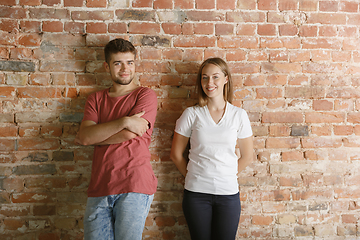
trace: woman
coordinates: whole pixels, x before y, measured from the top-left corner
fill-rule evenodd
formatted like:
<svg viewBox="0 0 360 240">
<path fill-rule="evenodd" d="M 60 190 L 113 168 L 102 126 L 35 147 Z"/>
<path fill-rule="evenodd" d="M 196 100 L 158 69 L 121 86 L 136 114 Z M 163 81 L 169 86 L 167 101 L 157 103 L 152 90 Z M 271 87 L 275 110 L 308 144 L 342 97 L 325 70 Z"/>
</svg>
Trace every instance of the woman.
<svg viewBox="0 0 360 240">
<path fill-rule="evenodd" d="M 198 72 L 197 81 L 197 88 L 199 100 L 198 105 L 186 109 L 177 121 L 171 151 L 171 158 L 180 172 L 185 178 L 185 186 L 183 202 L 183 209 L 192 240 L 212 240 L 216 239 L 231 240 L 235 239 L 241 211 L 237 173 L 241 171 L 251 162 L 253 155 L 253 145 L 251 125 L 246 112 L 242 109 L 232 105 L 232 81 L 229 69 L 226 63 L 221 58 L 210 58 L 203 62 Z M 189 162 L 182 156 L 190 139 Z M 237 144 L 241 154 L 236 154 L 236 145 Z"/>
</svg>

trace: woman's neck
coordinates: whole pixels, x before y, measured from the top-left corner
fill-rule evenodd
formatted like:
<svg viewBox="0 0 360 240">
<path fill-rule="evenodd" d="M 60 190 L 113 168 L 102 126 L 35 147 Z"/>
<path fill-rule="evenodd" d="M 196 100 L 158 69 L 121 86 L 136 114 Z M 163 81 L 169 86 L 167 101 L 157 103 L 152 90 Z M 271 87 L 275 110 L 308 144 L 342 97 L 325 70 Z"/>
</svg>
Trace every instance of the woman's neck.
<svg viewBox="0 0 360 240">
<path fill-rule="evenodd" d="M 226 103 L 226 101 L 221 97 L 222 98 L 214 99 L 208 99 L 207 104 L 208 109 L 217 111 L 225 109 Z"/>
</svg>

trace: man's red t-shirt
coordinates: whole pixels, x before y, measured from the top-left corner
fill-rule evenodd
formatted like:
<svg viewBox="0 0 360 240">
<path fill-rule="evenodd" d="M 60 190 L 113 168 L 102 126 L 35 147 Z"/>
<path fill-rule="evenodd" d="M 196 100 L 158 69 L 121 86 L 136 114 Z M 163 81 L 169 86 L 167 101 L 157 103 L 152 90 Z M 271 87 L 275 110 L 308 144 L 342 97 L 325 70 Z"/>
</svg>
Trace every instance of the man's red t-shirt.
<svg viewBox="0 0 360 240">
<path fill-rule="evenodd" d="M 155 92 L 148 88 L 140 87 L 126 95 L 118 97 L 111 97 L 108 95 L 109 89 L 102 90 L 89 95 L 85 107 L 83 121 L 90 120 L 98 124 L 115 120 L 125 116 L 130 116 L 145 110 L 145 114 L 142 117 L 150 123 L 150 127 L 144 135 L 119 144 L 105 145 L 95 145 L 92 166 L 91 180 L 89 185 L 88 192 L 88 197 L 96 197 L 133 192 L 148 194 L 154 194 L 157 187 L 157 180 L 150 164 L 151 156 L 149 151 L 149 147 L 157 111 L 157 98 Z"/>
</svg>

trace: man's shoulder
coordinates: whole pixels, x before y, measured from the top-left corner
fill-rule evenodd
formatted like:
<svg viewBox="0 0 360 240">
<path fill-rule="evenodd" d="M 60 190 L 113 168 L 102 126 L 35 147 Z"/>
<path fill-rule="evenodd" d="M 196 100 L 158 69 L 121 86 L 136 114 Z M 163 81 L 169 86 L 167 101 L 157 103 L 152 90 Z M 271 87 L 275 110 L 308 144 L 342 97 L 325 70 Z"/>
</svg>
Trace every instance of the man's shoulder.
<svg viewBox="0 0 360 240">
<path fill-rule="evenodd" d="M 157 98 L 157 96 L 154 90 L 147 87 L 140 86 L 136 91 L 135 91 L 137 95 L 147 97 L 153 98 Z"/>
<path fill-rule="evenodd" d="M 106 88 L 104 89 L 100 89 L 102 90 L 95 91 L 91 93 L 87 96 L 87 101 L 99 101 L 99 100 L 104 98 L 105 95 L 109 89 L 110 88 Z"/>
</svg>

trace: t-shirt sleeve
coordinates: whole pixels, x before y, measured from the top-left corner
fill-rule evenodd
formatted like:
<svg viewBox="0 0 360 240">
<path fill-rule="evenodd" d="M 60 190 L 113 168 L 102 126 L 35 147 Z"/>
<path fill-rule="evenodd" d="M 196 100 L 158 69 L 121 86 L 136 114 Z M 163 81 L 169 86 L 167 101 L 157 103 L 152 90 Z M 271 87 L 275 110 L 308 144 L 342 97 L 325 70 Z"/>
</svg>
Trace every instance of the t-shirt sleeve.
<svg viewBox="0 0 360 240">
<path fill-rule="evenodd" d="M 194 115 L 190 108 L 186 108 L 178 120 L 176 121 L 175 132 L 186 137 L 190 137 L 191 135 L 193 121 Z"/>
<path fill-rule="evenodd" d="M 150 123 L 149 129 L 153 129 L 156 118 L 157 110 L 157 98 L 156 93 L 151 89 L 147 88 L 143 87 L 145 88 L 142 88 L 137 97 L 136 103 L 135 104 L 131 111 L 130 110 L 129 116 L 131 116 L 138 113 L 142 111 L 145 111 L 144 115 L 140 116 L 145 119 Z"/>
<path fill-rule="evenodd" d="M 246 138 L 252 136 L 253 134 L 250 121 L 248 115 L 245 110 L 241 109 L 240 114 L 240 119 L 241 119 L 238 131 L 237 137 L 240 139 Z"/>
<path fill-rule="evenodd" d="M 88 96 L 86 103 L 85 103 L 83 120 L 82 121 L 90 120 L 96 123 L 98 123 L 99 120 L 98 116 L 98 112 L 96 100 L 96 94 L 94 93 Z"/>
</svg>

